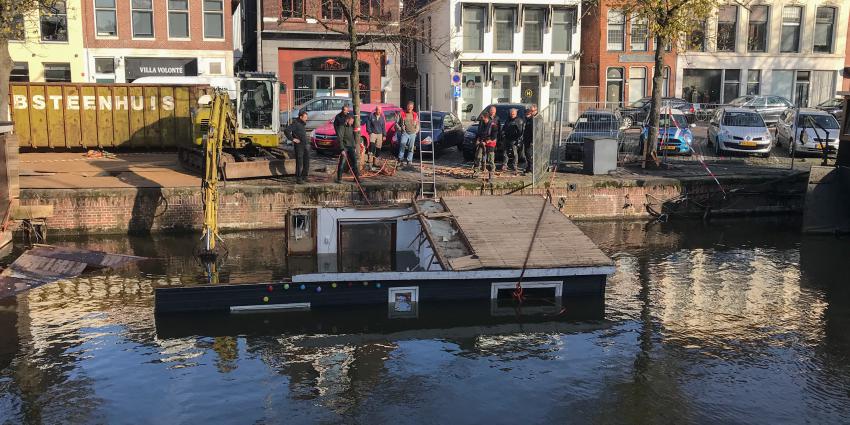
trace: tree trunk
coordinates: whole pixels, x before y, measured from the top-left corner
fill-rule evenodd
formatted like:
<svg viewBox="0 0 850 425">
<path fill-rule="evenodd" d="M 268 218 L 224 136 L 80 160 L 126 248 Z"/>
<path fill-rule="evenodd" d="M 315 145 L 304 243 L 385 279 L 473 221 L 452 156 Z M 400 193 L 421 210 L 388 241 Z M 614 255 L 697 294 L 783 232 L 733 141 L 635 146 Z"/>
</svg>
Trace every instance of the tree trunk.
<svg viewBox="0 0 850 425">
<path fill-rule="evenodd" d="M 8 50 L 8 41 L 4 39 L 0 39 L 0 122 L 9 119 L 9 80 L 13 63 Z"/>
<path fill-rule="evenodd" d="M 663 70 L 664 67 L 663 56 L 664 51 L 663 40 L 660 35 L 656 35 L 655 40 L 655 49 L 654 56 L 655 64 L 653 74 L 652 98 L 650 112 L 650 128 L 643 147 L 644 156 L 641 167 L 645 168 L 648 161 L 652 159 L 656 146 L 656 141 L 658 140 L 660 119 L 660 112 L 662 100 Z"/>
<path fill-rule="evenodd" d="M 359 129 L 361 124 L 360 119 L 360 105 L 359 72 L 358 49 L 358 38 L 356 28 L 356 5 L 355 0 L 351 0 L 349 4 L 349 12 L 348 27 L 350 58 L 352 64 L 350 78 L 350 90 L 352 98 L 352 110 L 354 114 L 355 122 L 355 128 Z M 355 133 L 359 135 L 359 130 Z"/>
</svg>

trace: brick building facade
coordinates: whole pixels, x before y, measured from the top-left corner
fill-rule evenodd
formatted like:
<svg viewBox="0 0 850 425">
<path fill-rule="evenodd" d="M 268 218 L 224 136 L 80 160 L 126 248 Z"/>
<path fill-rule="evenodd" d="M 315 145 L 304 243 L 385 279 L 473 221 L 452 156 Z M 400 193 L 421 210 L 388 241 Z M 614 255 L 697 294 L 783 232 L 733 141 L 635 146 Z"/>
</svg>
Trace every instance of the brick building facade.
<svg viewBox="0 0 850 425">
<path fill-rule="evenodd" d="M 601 106 L 614 106 L 632 103 L 644 97 L 651 96 L 655 43 L 645 26 L 639 21 L 627 16 L 609 6 L 610 2 L 603 0 L 597 5 L 588 5 L 581 23 L 581 34 L 582 52 L 580 70 L 580 101 Z M 665 77 L 665 83 L 661 90 L 664 96 L 673 95 L 675 87 L 673 79 L 676 74 L 676 54 L 672 51 L 665 54 L 664 60 L 665 68 L 662 72 Z"/>
<path fill-rule="evenodd" d="M 241 62 L 247 70 L 276 73 L 283 85 L 281 92 L 281 106 L 283 110 L 295 107 L 316 96 L 329 95 L 350 95 L 350 76 L 351 63 L 347 38 L 333 30 L 345 30 L 345 23 L 338 10 L 332 7 L 332 2 L 317 0 L 244 0 L 245 16 L 256 15 L 257 36 L 255 42 L 245 37 Z M 377 41 L 360 47 L 358 63 L 362 101 L 374 103 L 379 102 L 398 103 L 400 89 L 397 45 Z M 373 17 L 372 21 L 364 20 L 356 25 L 358 34 L 382 35 L 394 29 L 393 22 L 397 23 L 400 11 L 399 1 L 363 0 L 357 3 L 362 7 L 371 7 L 373 11 L 359 13 Z M 251 64 L 256 64 L 256 69 L 248 69 Z M 256 14 L 249 12 L 254 7 Z M 246 26 L 254 24 L 246 21 Z"/>
<path fill-rule="evenodd" d="M 83 30 L 86 63 L 88 80 L 92 82 L 131 82 L 135 79 L 146 76 L 160 76 L 233 75 L 232 10 L 231 0 L 87 0 L 82 2 Z"/>
</svg>

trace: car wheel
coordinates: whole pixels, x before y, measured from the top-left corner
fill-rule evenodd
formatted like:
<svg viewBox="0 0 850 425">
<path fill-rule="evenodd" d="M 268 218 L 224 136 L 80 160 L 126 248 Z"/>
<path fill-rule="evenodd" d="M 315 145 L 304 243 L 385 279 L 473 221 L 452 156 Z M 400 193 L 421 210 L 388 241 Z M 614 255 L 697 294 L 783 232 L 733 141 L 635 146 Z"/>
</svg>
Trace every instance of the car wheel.
<svg viewBox="0 0 850 425">
<path fill-rule="evenodd" d="M 628 116 L 623 118 L 623 126 L 625 129 L 629 129 L 633 126 L 634 122 L 633 118 L 630 116 Z"/>
</svg>

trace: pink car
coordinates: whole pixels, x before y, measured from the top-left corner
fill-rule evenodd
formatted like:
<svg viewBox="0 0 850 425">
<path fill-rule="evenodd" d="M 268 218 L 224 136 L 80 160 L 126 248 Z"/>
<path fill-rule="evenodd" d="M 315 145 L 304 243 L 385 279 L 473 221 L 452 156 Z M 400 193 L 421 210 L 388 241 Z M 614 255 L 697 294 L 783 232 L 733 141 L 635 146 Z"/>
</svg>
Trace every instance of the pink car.
<svg viewBox="0 0 850 425">
<path fill-rule="evenodd" d="M 383 147 L 389 148 L 395 131 L 395 124 L 399 117 L 402 109 L 397 106 L 390 104 L 361 104 L 361 122 L 360 133 L 363 144 L 367 149 L 369 146 L 369 139 L 365 124 L 365 120 L 368 115 L 374 111 L 375 107 L 380 106 L 384 115 L 386 122 L 386 135 Z M 311 143 L 316 151 L 322 153 L 337 153 L 339 148 L 335 131 L 333 127 L 333 118 L 321 126 L 315 129 L 311 137 Z"/>
</svg>

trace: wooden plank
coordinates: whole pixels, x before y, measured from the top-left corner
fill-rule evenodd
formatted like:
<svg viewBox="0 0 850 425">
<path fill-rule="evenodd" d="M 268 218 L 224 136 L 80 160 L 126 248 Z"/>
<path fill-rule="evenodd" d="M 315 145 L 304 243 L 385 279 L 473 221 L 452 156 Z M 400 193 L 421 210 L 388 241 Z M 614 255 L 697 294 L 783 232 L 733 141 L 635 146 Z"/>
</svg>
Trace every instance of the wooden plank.
<svg viewBox="0 0 850 425">
<path fill-rule="evenodd" d="M 147 86 L 143 88 L 144 98 L 144 102 L 145 144 L 145 148 L 155 148 L 162 145 L 161 139 L 160 122 L 160 100 L 158 87 L 152 86 Z"/>
<path fill-rule="evenodd" d="M 30 96 L 32 100 L 32 104 L 30 108 L 30 123 L 31 129 L 30 133 L 31 139 L 29 146 L 35 148 L 48 146 L 47 112 L 46 109 L 45 87 L 42 83 L 41 85 L 34 84 L 29 86 Z"/>
<path fill-rule="evenodd" d="M 161 134 L 160 147 L 164 148 L 177 146 L 176 142 L 177 136 L 176 137 L 175 112 L 173 106 L 170 108 L 164 107 L 159 109 L 160 113 L 160 117 L 159 126 Z M 174 87 L 160 87 L 159 95 L 161 100 L 167 97 L 174 98 Z M 164 99 L 160 104 L 164 106 Z"/>
<path fill-rule="evenodd" d="M 37 245 L 28 252 L 31 254 L 47 258 L 51 258 L 81 262 L 93 267 L 116 267 L 125 264 L 144 259 L 142 257 L 118 254 L 113 254 L 100 251 L 85 250 L 67 247 L 61 247 L 45 245 Z"/>
<path fill-rule="evenodd" d="M 76 276 L 83 272 L 87 266 L 85 263 L 75 261 L 44 257 L 39 256 L 28 253 L 24 253 L 0 274 L 6 276 L 45 282 Z"/>
<path fill-rule="evenodd" d="M 64 123 L 65 115 L 65 111 L 63 106 L 64 102 L 62 86 L 58 85 L 46 85 L 46 101 L 48 137 L 48 146 L 52 148 L 59 147 L 69 147 L 66 139 Z"/>
<path fill-rule="evenodd" d="M 95 87 L 91 86 L 80 86 L 79 91 L 82 99 L 95 99 L 94 106 L 84 100 L 80 110 L 80 118 L 81 144 L 83 148 L 88 148 L 96 146 L 101 147 L 100 133 L 105 132 L 109 134 L 109 139 L 111 139 L 111 125 L 108 127 L 99 127 L 98 123 L 97 98 Z M 109 114 L 109 111 L 104 112 Z"/>
<path fill-rule="evenodd" d="M 194 142 L 191 140 L 192 134 L 192 124 L 190 114 L 191 103 L 190 98 L 190 88 L 186 87 L 176 87 L 174 95 L 174 111 L 175 125 L 178 129 L 175 143 L 179 146 L 190 146 Z"/>
<path fill-rule="evenodd" d="M 32 107 L 29 105 L 28 86 L 24 85 L 16 85 L 12 84 L 10 92 L 11 99 L 10 103 L 11 117 L 14 124 L 14 130 L 19 142 L 20 146 L 29 146 L 32 142 L 31 135 L 31 126 L 29 109 Z M 20 100 L 15 102 L 16 97 Z"/>
<path fill-rule="evenodd" d="M 124 86 L 116 86 L 111 89 L 111 96 L 113 100 L 112 110 L 111 114 L 107 111 L 102 111 L 101 114 L 109 114 L 113 124 L 113 137 L 112 146 L 119 147 L 125 147 L 130 146 L 131 131 L 129 109 L 128 88 Z M 108 90 L 104 91 L 108 94 Z"/>
<path fill-rule="evenodd" d="M 129 147 L 138 148 L 145 146 L 145 128 L 144 105 L 144 94 L 142 85 L 137 87 L 127 87 L 127 94 L 129 105 L 129 131 L 130 135 L 129 142 Z"/>
<path fill-rule="evenodd" d="M 65 146 L 72 148 L 83 146 L 81 127 L 80 128 L 81 121 L 80 108 L 81 110 L 79 86 L 66 85 L 61 87 L 64 101 L 64 120 Z"/>
</svg>

